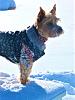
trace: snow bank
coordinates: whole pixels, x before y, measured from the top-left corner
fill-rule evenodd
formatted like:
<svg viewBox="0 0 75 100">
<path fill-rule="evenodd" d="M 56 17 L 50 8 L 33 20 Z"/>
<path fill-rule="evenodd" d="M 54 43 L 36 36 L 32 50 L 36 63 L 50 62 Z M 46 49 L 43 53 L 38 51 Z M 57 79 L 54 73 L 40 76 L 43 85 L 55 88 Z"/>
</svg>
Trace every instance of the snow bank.
<svg viewBox="0 0 75 100">
<path fill-rule="evenodd" d="M 57 82 L 42 80 L 31 78 L 30 77 L 30 81 L 27 85 L 23 85 L 19 83 L 14 75 L 11 76 L 7 74 L 3 73 L 1 73 L 0 76 L 0 99 L 3 100 L 15 100 L 13 99 L 18 100 L 18 99 L 21 100 L 53 100 L 53 99 L 57 100 L 55 99 L 59 100 L 56 98 L 60 98 L 65 95 L 65 89 L 63 85 L 61 83 Z"/>
<path fill-rule="evenodd" d="M 50 80 L 54 80 L 61 81 L 67 83 L 68 83 L 72 86 L 75 87 L 75 79 L 74 81 L 75 77 L 75 73 L 71 72 L 61 72 L 59 73 L 48 73 L 44 74 L 32 75 L 30 76 L 34 78 L 34 77 L 38 79 L 39 77 L 39 79 Z"/>
<path fill-rule="evenodd" d="M 67 94 L 71 95 L 75 95 L 75 73 L 71 72 L 63 72 L 59 73 L 51 73 L 41 74 L 35 75 L 31 75 L 31 77 L 38 79 L 49 81 L 49 80 L 52 81 L 58 81 L 63 84 L 66 90 Z"/>
<path fill-rule="evenodd" d="M 0 0 L 0 11 L 7 10 L 11 10 L 16 8 L 16 5 L 14 0 Z"/>
</svg>

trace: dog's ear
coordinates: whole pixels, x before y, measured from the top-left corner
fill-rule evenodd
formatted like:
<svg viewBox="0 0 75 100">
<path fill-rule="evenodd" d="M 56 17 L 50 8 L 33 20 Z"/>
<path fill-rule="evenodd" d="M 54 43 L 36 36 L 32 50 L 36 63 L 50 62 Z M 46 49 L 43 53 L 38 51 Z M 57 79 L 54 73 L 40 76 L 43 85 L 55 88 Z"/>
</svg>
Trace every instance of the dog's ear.
<svg viewBox="0 0 75 100">
<path fill-rule="evenodd" d="M 45 16 L 45 12 L 42 8 L 41 6 L 40 9 L 40 10 L 37 17 L 37 22 L 41 22 L 42 20 Z"/>
<path fill-rule="evenodd" d="M 56 3 L 53 7 L 53 8 L 50 12 L 51 14 L 55 16 L 56 14 Z"/>
</svg>

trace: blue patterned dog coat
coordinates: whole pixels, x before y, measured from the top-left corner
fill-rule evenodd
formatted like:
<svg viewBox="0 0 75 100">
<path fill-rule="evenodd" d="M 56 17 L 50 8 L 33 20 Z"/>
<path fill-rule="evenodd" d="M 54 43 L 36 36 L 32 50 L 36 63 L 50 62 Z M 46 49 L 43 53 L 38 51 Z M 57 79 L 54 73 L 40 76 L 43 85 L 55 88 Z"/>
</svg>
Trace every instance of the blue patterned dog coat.
<svg viewBox="0 0 75 100">
<path fill-rule="evenodd" d="M 20 31 L 10 32 L 0 32 L 0 55 L 6 58 L 12 62 L 15 63 L 19 63 L 20 62 L 20 58 L 22 50 L 22 44 L 23 44 L 27 47 L 30 52 L 32 52 L 33 62 L 35 61 L 44 55 L 45 53 L 44 54 L 45 47 L 44 40 L 43 42 L 40 38 L 40 35 L 37 30 L 34 26 L 34 24 L 31 28 L 30 26 L 27 30 Z"/>
</svg>

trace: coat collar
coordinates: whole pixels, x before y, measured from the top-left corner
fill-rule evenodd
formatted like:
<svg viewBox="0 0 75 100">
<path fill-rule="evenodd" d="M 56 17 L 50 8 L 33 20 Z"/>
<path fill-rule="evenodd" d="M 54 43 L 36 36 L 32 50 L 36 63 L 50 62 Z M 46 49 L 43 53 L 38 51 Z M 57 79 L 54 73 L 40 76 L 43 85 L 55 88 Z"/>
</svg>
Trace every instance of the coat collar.
<svg viewBox="0 0 75 100">
<path fill-rule="evenodd" d="M 35 45 L 38 49 L 42 51 L 45 50 L 45 46 L 44 42 L 46 42 L 42 40 L 42 38 L 39 33 L 35 26 L 34 25 L 30 27 L 26 30 L 26 32 L 27 36 L 32 43 L 35 48 Z"/>
</svg>

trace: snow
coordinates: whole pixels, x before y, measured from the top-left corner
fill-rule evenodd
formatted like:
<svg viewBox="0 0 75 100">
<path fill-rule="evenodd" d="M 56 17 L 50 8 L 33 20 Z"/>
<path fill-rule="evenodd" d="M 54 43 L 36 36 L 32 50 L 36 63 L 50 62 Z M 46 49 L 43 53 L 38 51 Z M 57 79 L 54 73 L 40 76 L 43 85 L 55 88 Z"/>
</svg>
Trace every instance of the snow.
<svg viewBox="0 0 75 100">
<path fill-rule="evenodd" d="M 30 81 L 25 85 L 20 84 L 20 83 L 13 74 L 12 76 L 11 76 L 5 73 L 0 73 L 0 96 L 1 100 L 11 100 L 9 99 L 13 100 L 15 97 L 15 100 L 19 99 L 20 100 L 20 99 L 25 100 L 51 100 L 56 98 L 60 96 L 60 97 L 64 96 L 66 92 L 64 87 L 62 83 L 59 82 L 49 81 L 37 79 L 35 79 L 31 77 L 30 76 Z"/>
<path fill-rule="evenodd" d="M 9 100 L 11 97 L 11 100 L 13 100 L 15 97 L 15 100 L 19 99 L 20 100 L 20 99 L 25 100 L 23 99 L 28 100 L 53 100 L 55 97 L 55 100 L 56 100 L 57 96 L 58 98 L 62 97 L 62 100 L 75 100 L 75 79 L 74 81 L 75 77 L 75 73 L 71 72 L 51 73 L 50 72 L 41 74 L 42 73 L 34 75 L 30 75 L 29 80 L 29 81 L 26 85 L 22 85 L 19 81 L 15 75 L 10 75 L 7 73 L 0 72 L 0 96 L 1 100 Z M 66 93 L 66 97 L 65 95 Z M 8 99 L 5 99 L 6 98 Z"/>
<path fill-rule="evenodd" d="M 68 94 L 73 95 L 75 95 L 75 87 L 74 89 L 75 85 L 75 73 L 71 72 L 62 72 L 60 73 L 49 73 L 43 74 L 31 75 L 31 77 L 38 79 L 49 81 L 50 80 L 54 81 L 52 80 L 57 81 L 62 82 L 62 83 L 64 86 Z"/>
<path fill-rule="evenodd" d="M 0 11 L 9 10 L 16 8 L 16 5 L 14 0 L 0 0 Z"/>
</svg>

